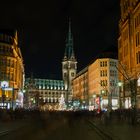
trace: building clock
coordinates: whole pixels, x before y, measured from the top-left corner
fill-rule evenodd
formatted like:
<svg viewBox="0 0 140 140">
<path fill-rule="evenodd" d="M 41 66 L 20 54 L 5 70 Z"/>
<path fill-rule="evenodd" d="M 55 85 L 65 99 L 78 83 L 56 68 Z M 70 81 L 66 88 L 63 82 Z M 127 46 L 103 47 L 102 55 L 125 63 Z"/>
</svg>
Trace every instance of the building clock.
<svg viewBox="0 0 140 140">
<path fill-rule="evenodd" d="M 1 83 L 1 87 L 5 87 L 3 88 L 8 87 L 9 87 L 9 83 L 6 81 L 2 81 Z"/>
</svg>

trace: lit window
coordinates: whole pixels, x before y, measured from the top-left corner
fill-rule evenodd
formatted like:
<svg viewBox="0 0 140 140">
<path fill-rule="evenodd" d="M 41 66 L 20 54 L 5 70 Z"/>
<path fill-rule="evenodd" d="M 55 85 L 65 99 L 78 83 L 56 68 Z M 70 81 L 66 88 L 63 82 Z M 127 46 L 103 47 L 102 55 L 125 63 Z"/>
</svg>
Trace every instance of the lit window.
<svg viewBox="0 0 140 140">
<path fill-rule="evenodd" d="M 102 62 L 100 62 L 100 67 L 102 67 Z"/>
<path fill-rule="evenodd" d="M 41 89 L 41 86 L 39 84 L 39 89 Z"/>
<path fill-rule="evenodd" d="M 100 71 L 100 75 L 102 78 L 102 71 Z"/>
<path fill-rule="evenodd" d="M 107 66 L 107 60 L 105 63 L 105 66 Z"/>
</svg>

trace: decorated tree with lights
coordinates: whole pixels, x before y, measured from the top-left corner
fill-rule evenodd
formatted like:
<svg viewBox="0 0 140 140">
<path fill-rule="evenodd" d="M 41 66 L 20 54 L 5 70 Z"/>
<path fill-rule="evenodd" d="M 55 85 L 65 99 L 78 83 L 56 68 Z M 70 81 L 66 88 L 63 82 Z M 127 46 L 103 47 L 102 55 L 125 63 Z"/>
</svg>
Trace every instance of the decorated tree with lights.
<svg viewBox="0 0 140 140">
<path fill-rule="evenodd" d="M 61 94 L 61 96 L 59 100 L 59 110 L 65 110 L 66 108 L 65 99 L 63 94 Z"/>
</svg>

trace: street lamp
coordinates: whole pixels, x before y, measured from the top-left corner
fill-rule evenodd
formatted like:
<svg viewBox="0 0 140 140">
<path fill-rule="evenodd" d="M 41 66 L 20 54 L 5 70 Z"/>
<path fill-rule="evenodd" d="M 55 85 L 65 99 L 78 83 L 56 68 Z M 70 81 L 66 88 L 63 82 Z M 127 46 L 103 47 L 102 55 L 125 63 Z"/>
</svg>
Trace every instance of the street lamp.
<svg viewBox="0 0 140 140">
<path fill-rule="evenodd" d="M 109 93 L 107 89 L 105 89 L 101 91 L 101 96 L 107 96 L 107 104 L 106 102 L 108 110 L 111 111 L 112 109 L 112 93 L 111 92 Z"/>
<path fill-rule="evenodd" d="M 82 100 L 84 109 L 86 108 L 85 103 L 86 103 L 84 99 L 83 102 Z"/>
<path fill-rule="evenodd" d="M 101 90 L 101 95 L 105 95 L 105 90 Z"/>
<path fill-rule="evenodd" d="M 105 104 L 107 103 L 104 104 L 105 100 L 106 92 L 104 88 L 102 91 L 101 89 L 100 102 L 100 106 L 103 110 Z M 101 97 L 102 99 L 102 108 L 101 105 Z"/>
<path fill-rule="evenodd" d="M 94 104 L 94 110 L 96 106 L 95 102 L 96 94 L 93 94 Z"/>
<path fill-rule="evenodd" d="M 118 82 L 119 90 L 119 108 L 123 107 L 122 106 L 121 101 L 121 88 L 123 84 L 122 82 Z"/>
<path fill-rule="evenodd" d="M 5 105 L 5 100 L 6 96 L 5 95 L 5 90 L 3 86 L 2 93 L 2 104 L 3 110 Z"/>
</svg>

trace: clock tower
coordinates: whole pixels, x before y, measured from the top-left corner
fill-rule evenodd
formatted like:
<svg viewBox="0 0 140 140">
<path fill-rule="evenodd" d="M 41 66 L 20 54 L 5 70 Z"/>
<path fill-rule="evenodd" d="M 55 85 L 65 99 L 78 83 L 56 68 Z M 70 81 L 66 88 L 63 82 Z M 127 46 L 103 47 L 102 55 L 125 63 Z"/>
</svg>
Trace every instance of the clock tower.
<svg viewBox="0 0 140 140">
<path fill-rule="evenodd" d="M 72 86 L 71 88 L 72 80 L 73 79 L 76 77 L 77 67 L 77 62 L 74 54 L 73 43 L 73 38 L 71 30 L 71 23 L 69 20 L 69 28 L 68 35 L 66 39 L 66 46 L 64 54 L 64 57 L 62 61 L 62 77 L 64 82 L 65 88 L 67 91 L 66 97 L 64 98 L 66 98 L 66 102 L 70 101 L 72 98 Z"/>
</svg>

